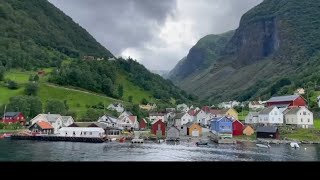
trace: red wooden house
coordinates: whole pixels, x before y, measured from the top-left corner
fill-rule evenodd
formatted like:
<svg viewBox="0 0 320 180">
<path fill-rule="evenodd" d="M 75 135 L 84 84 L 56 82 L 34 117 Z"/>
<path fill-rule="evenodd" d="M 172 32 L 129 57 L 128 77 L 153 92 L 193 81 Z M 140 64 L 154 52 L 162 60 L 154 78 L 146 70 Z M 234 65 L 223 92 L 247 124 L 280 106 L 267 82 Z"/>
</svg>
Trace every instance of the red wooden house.
<svg viewBox="0 0 320 180">
<path fill-rule="evenodd" d="M 23 114 L 24 113 L 18 112 L 6 112 L 2 118 L 1 122 L 4 123 L 21 123 L 21 125 L 25 125 L 26 124 L 26 120 Z"/>
<path fill-rule="evenodd" d="M 148 125 L 146 120 L 144 118 L 140 121 L 139 126 L 139 128 L 142 129 L 147 129 Z"/>
<path fill-rule="evenodd" d="M 166 132 L 166 124 L 164 122 L 163 123 L 161 119 L 157 120 L 152 123 L 151 133 L 155 135 L 160 136 L 160 135 L 165 136 Z"/>
<path fill-rule="evenodd" d="M 243 135 L 244 126 L 239 120 L 235 120 L 235 122 L 234 120 L 232 125 L 233 129 L 233 136 L 238 136 Z"/>
<path fill-rule="evenodd" d="M 267 101 L 267 105 L 268 107 L 272 106 L 281 107 L 294 107 L 303 106 L 307 106 L 306 100 L 301 96 L 299 95 L 292 95 L 290 96 L 285 96 L 273 97 L 269 100 Z"/>
</svg>

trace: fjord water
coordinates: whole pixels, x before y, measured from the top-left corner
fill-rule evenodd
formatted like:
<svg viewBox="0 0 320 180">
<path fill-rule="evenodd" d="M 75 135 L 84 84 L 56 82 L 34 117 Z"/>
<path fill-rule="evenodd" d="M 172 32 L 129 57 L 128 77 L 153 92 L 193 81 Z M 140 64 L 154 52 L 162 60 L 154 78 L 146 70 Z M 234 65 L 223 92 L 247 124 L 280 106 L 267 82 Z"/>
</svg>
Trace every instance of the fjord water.
<svg viewBox="0 0 320 180">
<path fill-rule="evenodd" d="M 149 143 L 133 145 L 129 143 L 120 144 L 114 142 L 110 143 L 96 144 L 65 142 L 48 142 L 26 141 L 17 141 L 9 140 L 0 140 L 0 161 L 320 161 L 320 145 L 301 145 L 301 149 L 293 149 L 288 145 L 272 145 L 272 149 L 262 149 L 251 143 L 243 143 L 235 145 L 222 145 L 210 144 L 204 147 L 197 147 L 194 143 L 164 144 Z"/>
</svg>

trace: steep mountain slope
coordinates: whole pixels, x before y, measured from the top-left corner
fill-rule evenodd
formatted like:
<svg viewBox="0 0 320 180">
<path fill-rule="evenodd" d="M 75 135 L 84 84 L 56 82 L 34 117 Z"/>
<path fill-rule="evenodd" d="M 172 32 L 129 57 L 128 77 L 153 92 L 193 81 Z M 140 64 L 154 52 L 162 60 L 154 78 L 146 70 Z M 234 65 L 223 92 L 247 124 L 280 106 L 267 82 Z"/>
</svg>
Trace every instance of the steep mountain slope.
<svg viewBox="0 0 320 180">
<path fill-rule="evenodd" d="M 165 103 L 174 102 L 174 100 L 183 101 L 188 101 L 188 95 L 175 86 L 170 82 L 150 72 L 142 65 L 131 59 L 126 60 L 120 59 L 109 60 L 110 57 L 114 57 L 107 49 L 100 44 L 85 30 L 73 21 L 61 11 L 46 0 L 0 0 L 0 70 L 4 66 L 7 71 L 14 68 L 21 70 L 36 70 L 47 67 L 51 67 L 55 68 L 49 79 L 50 82 L 64 86 L 70 86 L 77 87 L 95 92 L 104 94 L 111 97 L 128 101 L 130 96 L 133 103 L 140 103 L 143 98 L 158 103 Z M 100 58 L 105 60 L 98 61 L 90 59 L 93 55 L 94 59 Z M 135 94 L 127 93 L 134 87 Z M 83 56 L 91 56 L 85 60 Z M 5 83 L 1 83 L 0 86 L 5 86 Z"/>
<path fill-rule="evenodd" d="M 64 13 L 45 0 L 0 0 L 0 65 L 2 64 L 8 67 L 22 67 L 30 70 L 33 67 L 54 66 L 59 65 L 63 58 L 70 57 L 75 58 L 79 58 L 83 56 L 107 57 L 114 57 L 110 52 L 96 41 L 88 32 L 72 21 L 72 19 L 64 14 Z"/>
<path fill-rule="evenodd" d="M 267 98 L 272 95 L 279 94 L 293 93 L 295 87 L 304 86 L 311 81 L 316 82 L 320 80 L 320 75 L 315 74 L 320 68 L 319 56 L 320 46 L 320 1 L 314 0 L 298 1 L 300 0 L 264 0 L 261 4 L 252 9 L 241 18 L 240 26 L 221 52 L 219 59 L 213 64 L 207 68 L 201 71 L 190 71 L 188 76 L 184 78 L 177 83 L 181 88 L 198 95 L 201 99 L 208 99 L 214 103 L 226 100 L 236 99 L 241 100 L 253 99 L 260 96 Z M 201 55 L 196 56 L 201 58 Z"/>
<path fill-rule="evenodd" d="M 205 69 L 216 61 L 220 55 L 225 46 L 228 42 L 234 33 L 234 31 L 232 31 L 219 35 L 209 35 L 205 37 L 198 41 L 198 42 L 190 51 L 187 57 L 183 58 L 169 74 L 169 78 L 174 81 L 178 81 L 182 79 L 192 73 L 199 72 L 204 69 Z"/>
</svg>

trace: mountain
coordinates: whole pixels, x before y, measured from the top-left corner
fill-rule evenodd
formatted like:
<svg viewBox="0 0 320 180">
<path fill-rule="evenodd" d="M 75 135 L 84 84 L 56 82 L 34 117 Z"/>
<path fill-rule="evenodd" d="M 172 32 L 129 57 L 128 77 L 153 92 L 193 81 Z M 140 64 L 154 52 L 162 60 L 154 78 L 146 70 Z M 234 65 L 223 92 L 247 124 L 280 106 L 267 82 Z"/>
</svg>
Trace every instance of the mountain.
<svg viewBox="0 0 320 180">
<path fill-rule="evenodd" d="M 178 101 L 188 101 L 189 96 L 169 81 L 164 79 L 159 76 L 148 71 L 145 67 L 134 60 L 130 59 L 116 59 L 111 52 L 96 41 L 88 32 L 57 8 L 46 0 L 0 0 L 0 70 L 5 68 L 9 73 L 9 69 L 17 69 L 21 71 L 29 71 L 35 72 L 41 68 L 51 68 L 53 71 L 47 79 L 49 82 L 63 86 L 70 86 L 87 90 L 114 98 L 135 103 L 140 103 L 143 98 L 157 103 L 166 103 Z M 1 87 L 6 83 L 0 83 Z"/>
<path fill-rule="evenodd" d="M 255 99 L 259 97 L 267 98 L 273 95 L 291 94 L 298 87 L 308 86 L 313 82 L 319 82 L 320 76 L 317 72 L 320 70 L 320 11 L 318 11 L 320 5 L 320 1 L 314 0 L 308 0 L 304 1 L 296 0 L 264 0 L 262 3 L 253 8 L 241 17 L 240 26 L 226 43 L 220 43 L 218 48 L 213 49 L 218 51 L 218 55 L 212 58 L 209 64 L 205 65 L 207 52 L 200 52 L 191 58 L 187 58 L 183 63 L 179 63 L 178 67 L 189 67 L 177 71 L 177 66 L 171 73 L 170 79 L 187 92 L 197 94 L 201 99 L 205 99 L 213 103 L 216 103 L 227 100 L 242 100 Z M 213 42 L 205 45 L 206 49 L 217 44 Z M 198 44 L 190 50 L 188 57 L 192 57 L 193 49 L 197 48 Z M 176 72 L 176 76 L 172 76 L 172 72 Z"/>
<path fill-rule="evenodd" d="M 150 72 L 152 72 L 159 75 L 165 79 L 169 78 L 168 77 L 168 75 L 170 71 L 168 70 L 153 70 Z"/>
<path fill-rule="evenodd" d="M 228 42 L 234 33 L 234 31 L 230 31 L 228 32 L 223 34 L 217 35 L 209 35 L 205 37 L 198 41 L 196 45 L 190 50 L 188 56 L 179 61 L 175 68 L 169 73 L 169 78 L 175 82 L 182 80 L 185 77 L 192 73 L 200 72 L 201 71 L 209 66 L 214 63 L 216 59 L 220 56 L 221 52 Z"/>
</svg>

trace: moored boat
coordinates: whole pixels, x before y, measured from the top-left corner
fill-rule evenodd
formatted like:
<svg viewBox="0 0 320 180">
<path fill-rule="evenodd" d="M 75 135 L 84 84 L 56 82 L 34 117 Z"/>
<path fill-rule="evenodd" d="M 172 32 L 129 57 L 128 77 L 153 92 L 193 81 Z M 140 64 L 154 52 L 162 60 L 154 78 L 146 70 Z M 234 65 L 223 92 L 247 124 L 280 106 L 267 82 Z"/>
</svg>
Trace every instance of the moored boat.
<svg viewBox="0 0 320 180">
<path fill-rule="evenodd" d="M 290 145 L 293 149 L 294 147 L 296 149 L 301 147 L 297 144 L 299 143 L 294 142 L 291 142 Z"/>
<path fill-rule="evenodd" d="M 257 147 L 264 148 L 271 148 L 271 147 L 268 143 L 267 145 L 261 144 L 256 144 Z"/>
</svg>

